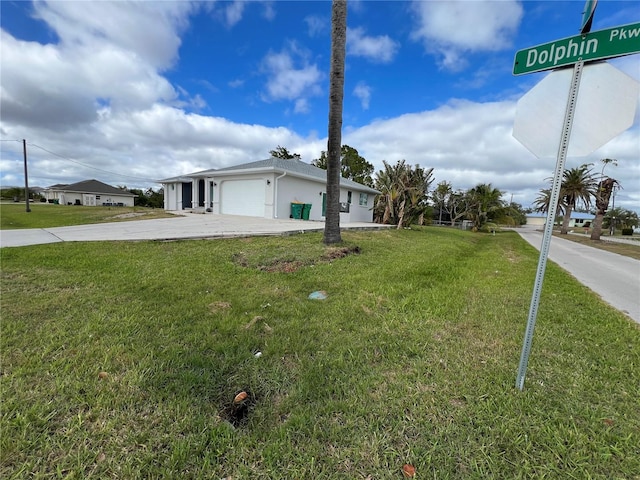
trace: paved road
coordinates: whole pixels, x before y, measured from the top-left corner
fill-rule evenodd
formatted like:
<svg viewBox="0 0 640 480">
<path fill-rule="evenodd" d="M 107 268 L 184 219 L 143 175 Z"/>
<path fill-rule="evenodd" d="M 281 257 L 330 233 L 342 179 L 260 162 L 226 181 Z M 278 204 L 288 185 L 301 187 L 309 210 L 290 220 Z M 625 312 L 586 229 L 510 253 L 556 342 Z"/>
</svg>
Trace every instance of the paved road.
<svg viewBox="0 0 640 480">
<path fill-rule="evenodd" d="M 566 240 L 554 236 L 551 241 L 548 258 L 573 275 L 576 279 L 596 293 L 606 302 L 630 316 L 636 322 L 640 323 L 640 261 L 627 257 Z M 543 232 L 527 227 L 516 230 L 520 235 L 529 243 L 539 250 L 542 243 Z"/>
</svg>

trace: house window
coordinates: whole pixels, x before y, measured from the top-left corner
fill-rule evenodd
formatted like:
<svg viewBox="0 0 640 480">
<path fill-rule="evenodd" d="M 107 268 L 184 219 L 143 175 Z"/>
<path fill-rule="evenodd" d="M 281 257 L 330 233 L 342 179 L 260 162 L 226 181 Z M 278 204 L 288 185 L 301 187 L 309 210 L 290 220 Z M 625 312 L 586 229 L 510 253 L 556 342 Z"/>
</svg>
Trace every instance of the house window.
<svg viewBox="0 0 640 480">
<path fill-rule="evenodd" d="M 98 195 L 96 195 L 96 200 L 100 200 L 100 196 Z"/>
<path fill-rule="evenodd" d="M 349 191 L 347 193 L 347 203 L 351 204 L 352 202 L 352 193 L 353 192 Z"/>
<path fill-rule="evenodd" d="M 362 206 L 367 206 L 368 202 L 368 194 L 364 193 L 360 193 L 359 196 L 359 205 Z"/>
</svg>

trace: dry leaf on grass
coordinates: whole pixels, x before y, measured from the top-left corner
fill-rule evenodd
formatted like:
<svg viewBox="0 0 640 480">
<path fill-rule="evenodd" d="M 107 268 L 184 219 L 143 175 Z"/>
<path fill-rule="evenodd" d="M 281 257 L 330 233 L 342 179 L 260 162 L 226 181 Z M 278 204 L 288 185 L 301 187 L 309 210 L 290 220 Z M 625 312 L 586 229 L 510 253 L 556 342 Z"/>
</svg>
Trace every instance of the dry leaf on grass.
<svg viewBox="0 0 640 480">
<path fill-rule="evenodd" d="M 244 326 L 245 329 L 247 330 L 254 326 L 257 322 L 264 320 L 264 317 L 260 316 L 255 316 L 249 323 Z"/>
<path fill-rule="evenodd" d="M 414 478 L 415 476 L 416 470 L 415 472 L 415 467 L 409 464 L 405 464 L 403 467 L 403 473 L 406 478 Z"/>
<path fill-rule="evenodd" d="M 219 302 L 214 302 L 210 304 L 209 303 L 209 308 L 212 313 L 216 313 L 231 308 L 231 304 L 229 302 L 217 301 Z"/>
<path fill-rule="evenodd" d="M 237 405 L 241 403 L 245 400 L 247 399 L 248 395 L 244 390 L 236 395 L 233 401 L 233 405 Z"/>
</svg>

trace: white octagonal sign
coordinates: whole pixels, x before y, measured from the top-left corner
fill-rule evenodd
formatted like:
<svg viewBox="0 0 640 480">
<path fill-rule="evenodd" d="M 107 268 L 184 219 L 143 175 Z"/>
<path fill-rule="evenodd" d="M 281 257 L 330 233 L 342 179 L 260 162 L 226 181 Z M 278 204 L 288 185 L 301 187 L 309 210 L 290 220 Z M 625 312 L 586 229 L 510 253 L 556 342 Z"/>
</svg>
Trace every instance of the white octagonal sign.
<svg viewBox="0 0 640 480">
<path fill-rule="evenodd" d="M 586 156 L 632 126 L 640 93 L 640 83 L 609 64 L 604 62 L 584 65 L 577 97 L 567 156 Z M 554 70 L 518 101 L 512 135 L 537 157 L 556 157 L 559 149 L 573 69 Z"/>
</svg>

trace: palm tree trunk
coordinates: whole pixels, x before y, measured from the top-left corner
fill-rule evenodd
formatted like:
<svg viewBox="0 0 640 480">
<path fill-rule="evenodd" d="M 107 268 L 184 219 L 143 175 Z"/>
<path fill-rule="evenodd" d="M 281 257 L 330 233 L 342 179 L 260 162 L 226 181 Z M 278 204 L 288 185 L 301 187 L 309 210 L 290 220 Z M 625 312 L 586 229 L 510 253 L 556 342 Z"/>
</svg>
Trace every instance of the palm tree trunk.
<svg viewBox="0 0 640 480">
<path fill-rule="evenodd" d="M 595 204 L 596 202 L 596 216 L 594 220 L 592 232 L 590 238 L 592 240 L 600 240 L 603 218 L 608 208 L 611 195 L 614 187 L 618 182 L 614 179 L 608 177 L 599 183 L 597 190 Z"/>
<path fill-rule="evenodd" d="M 325 227 L 323 240 L 325 244 L 333 244 L 341 242 L 340 223 L 340 183 L 341 167 L 340 163 L 341 149 L 341 137 L 346 47 L 347 0 L 333 0 L 332 7 L 332 33 L 330 79 L 329 100 L 328 142 L 327 153 L 327 197 Z"/>
<path fill-rule="evenodd" d="M 573 210 L 573 206 L 574 205 L 568 204 L 566 208 L 560 233 L 563 234 L 567 234 L 568 232 L 568 228 L 572 211 Z"/>
<path fill-rule="evenodd" d="M 602 226 L 604 215 L 604 213 L 602 213 L 598 210 L 592 224 L 592 227 L 590 239 L 593 240 L 600 240 L 601 235 L 602 231 Z"/>
</svg>

